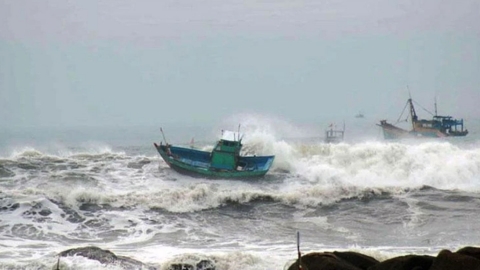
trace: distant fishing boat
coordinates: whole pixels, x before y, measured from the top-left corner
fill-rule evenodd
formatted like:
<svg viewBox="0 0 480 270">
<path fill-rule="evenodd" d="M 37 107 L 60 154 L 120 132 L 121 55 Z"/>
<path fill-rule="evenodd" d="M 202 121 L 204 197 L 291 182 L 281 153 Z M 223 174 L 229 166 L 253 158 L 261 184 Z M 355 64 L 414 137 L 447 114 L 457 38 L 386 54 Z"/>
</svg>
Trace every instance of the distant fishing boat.
<svg viewBox="0 0 480 270">
<path fill-rule="evenodd" d="M 364 118 L 364 114 L 361 112 L 360 112 L 354 116 L 356 117 L 354 118 Z"/>
<path fill-rule="evenodd" d="M 242 143 L 243 135 L 238 132 L 228 131 L 222 131 L 222 135 L 220 141 L 219 139 L 212 151 L 203 151 L 195 149 L 170 145 L 167 142 L 161 129 L 165 143 L 155 144 L 154 145 L 160 155 L 169 166 L 176 171 L 183 174 L 208 178 L 221 178 L 225 179 L 236 178 L 255 178 L 264 176 L 269 170 L 274 160 L 274 156 L 242 156 L 240 153 L 243 145 Z"/>
<path fill-rule="evenodd" d="M 464 124 L 463 119 L 455 119 L 451 116 L 443 116 L 437 115 L 436 102 L 435 103 L 435 113 L 431 120 L 423 119 L 418 119 L 412 99 L 409 98 L 404 108 L 404 112 L 407 106 L 409 106 L 410 112 L 410 118 L 412 126 L 411 130 L 406 130 L 389 123 L 385 120 L 381 120 L 379 126 L 382 128 L 385 139 L 393 139 L 408 138 L 425 137 L 434 138 L 456 136 L 465 136 L 468 134 L 468 130 L 464 128 Z"/>
<path fill-rule="evenodd" d="M 328 129 L 325 131 L 325 142 L 328 143 L 338 143 L 343 141 L 344 140 L 345 126 L 345 122 L 342 130 L 337 129 L 333 129 L 337 127 L 333 124 L 330 124 Z"/>
</svg>

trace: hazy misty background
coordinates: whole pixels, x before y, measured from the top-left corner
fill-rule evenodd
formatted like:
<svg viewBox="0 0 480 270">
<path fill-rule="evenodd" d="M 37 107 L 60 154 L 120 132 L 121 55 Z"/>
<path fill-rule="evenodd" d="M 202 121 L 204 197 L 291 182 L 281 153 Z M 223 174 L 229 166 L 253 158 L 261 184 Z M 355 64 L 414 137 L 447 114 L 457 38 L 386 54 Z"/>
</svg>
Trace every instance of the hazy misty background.
<svg viewBox="0 0 480 270">
<path fill-rule="evenodd" d="M 224 0 L 204 1 L 48 0 L 44 1 L 0 0 L 0 125 L 4 128 L 27 127 L 67 127 L 193 125 L 212 125 L 240 113 L 272 116 L 296 123 L 314 123 L 326 119 L 350 119 L 361 110 L 372 124 L 383 118 L 394 120 L 398 117 L 408 97 L 407 84 L 414 99 L 432 111 L 435 95 L 439 105 L 439 112 L 469 119 L 480 117 L 480 0 L 445 1 L 433 0 L 297 1 L 250 1 Z"/>
</svg>

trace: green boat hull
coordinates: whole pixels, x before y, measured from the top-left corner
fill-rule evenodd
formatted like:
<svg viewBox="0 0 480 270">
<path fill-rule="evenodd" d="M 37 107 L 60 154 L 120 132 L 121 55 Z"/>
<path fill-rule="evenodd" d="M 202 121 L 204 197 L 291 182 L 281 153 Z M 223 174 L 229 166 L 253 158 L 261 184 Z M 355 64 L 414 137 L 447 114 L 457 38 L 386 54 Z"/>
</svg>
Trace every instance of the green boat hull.
<svg viewBox="0 0 480 270">
<path fill-rule="evenodd" d="M 221 169 L 212 167 L 206 160 L 206 155 L 212 155 L 208 152 L 177 147 L 171 147 L 171 152 L 169 153 L 167 146 L 154 144 L 158 152 L 162 158 L 171 168 L 179 173 L 195 177 L 214 179 L 240 179 L 259 178 L 264 176 L 269 170 L 275 156 L 247 157 L 240 157 L 240 161 L 251 162 L 256 162 L 259 164 L 254 164 L 250 166 L 245 166 L 245 169 L 240 170 L 236 169 Z M 182 156 L 175 153 L 186 153 L 190 152 L 191 157 L 197 157 L 197 161 L 192 158 L 187 160 Z"/>
</svg>

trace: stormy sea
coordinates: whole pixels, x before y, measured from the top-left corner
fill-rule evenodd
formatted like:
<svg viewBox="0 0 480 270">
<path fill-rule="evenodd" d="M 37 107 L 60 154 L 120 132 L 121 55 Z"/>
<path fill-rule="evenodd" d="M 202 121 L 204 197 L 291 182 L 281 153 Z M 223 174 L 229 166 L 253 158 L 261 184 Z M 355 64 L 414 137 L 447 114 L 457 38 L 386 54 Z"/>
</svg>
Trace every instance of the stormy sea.
<svg viewBox="0 0 480 270">
<path fill-rule="evenodd" d="M 210 180 L 181 175 L 168 167 L 155 150 L 153 143 L 165 140 L 157 127 L 107 128 L 21 128 L 0 131 L 0 269 L 135 269 L 121 264 L 111 264 L 81 256 L 58 256 L 62 252 L 74 248 L 97 247 L 142 263 L 145 269 L 175 269 L 174 265 L 193 265 L 195 269 L 237 270 L 287 269 L 297 257 L 297 232 L 300 232 L 300 248 L 302 253 L 317 251 L 356 251 L 381 260 L 405 254 L 436 254 L 442 249 L 455 249 L 465 246 L 477 246 L 480 242 L 479 218 L 480 212 L 480 122 L 466 119 L 469 136 L 458 138 L 385 141 L 373 119 L 358 119 L 347 123 L 344 143 L 328 144 L 323 141 L 325 125 L 302 127 L 284 125 L 280 128 L 273 123 L 264 123 L 241 126 L 245 135 L 243 152 L 251 154 L 275 154 L 275 160 L 272 168 L 264 178 L 253 180 Z M 217 128 L 194 129 L 165 127 L 165 138 L 169 143 L 209 150 L 220 136 Z"/>
</svg>

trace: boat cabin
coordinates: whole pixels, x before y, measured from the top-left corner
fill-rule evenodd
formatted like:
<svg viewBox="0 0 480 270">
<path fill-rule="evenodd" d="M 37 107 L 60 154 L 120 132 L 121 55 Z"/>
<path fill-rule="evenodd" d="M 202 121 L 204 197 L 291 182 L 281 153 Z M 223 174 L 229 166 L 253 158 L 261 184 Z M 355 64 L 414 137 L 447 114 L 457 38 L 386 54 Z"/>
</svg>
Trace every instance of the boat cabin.
<svg viewBox="0 0 480 270">
<path fill-rule="evenodd" d="M 242 146 L 241 142 L 243 135 L 237 132 L 227 131 L 222 131 L 222 136 L 212 151 L 211 156 L 211 168 L 219 170 L 235 170 L 237 167 Z"/>
<path fill-rule="evenodd" d="M 435 115 L 432 120 L 420 119 L 422 120 L 417 120 L 413 122 L 414 130 L 421 129 L 432 129 L 437 130 L 446 135 L 467 134 L 468 130 L 464 129 L 463 119 L 458 120 L 453 118 L 452 116 L 441 116 Z"/>
<path fill-rule="evenodd" d="M 442 132 L 449 133 L 465 132 L 463 121 L 463 119 L 458 120 L 453 118 L 452 116 L 439 116 L 437 115 L 433 117 L 434 127 L 440 129 Z"/>
</svg>

